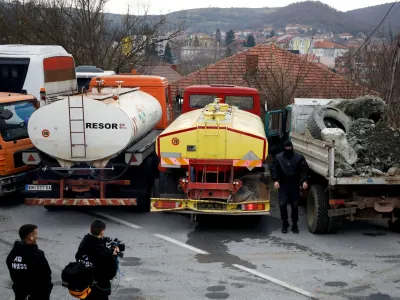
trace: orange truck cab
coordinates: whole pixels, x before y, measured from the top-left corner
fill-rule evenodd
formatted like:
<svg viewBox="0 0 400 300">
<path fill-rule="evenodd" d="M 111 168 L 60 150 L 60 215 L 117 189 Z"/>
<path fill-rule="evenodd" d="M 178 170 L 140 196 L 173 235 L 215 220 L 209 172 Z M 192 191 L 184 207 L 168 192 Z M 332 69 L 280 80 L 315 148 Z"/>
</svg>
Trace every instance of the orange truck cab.
<svg viewBox="0 0 400 300">
<path fill-rule="evenodd" d="M 28 166 L 23 163 L 22 151 L 32 147 L 33 146 L 28 136 L 28 131 L 27 126 L 29 118 L 39 105 L 37 99 L 31 95 L 12 93 L 0 92 L 0 182 L 0 197 L 13 192 L 21 190 L 25 187 L 25 183 L 33 180 L 36 170 L 33 166 Z"/>
<path fill-rule="evenodd" d="M 123 88 L 130 88 L 139 87 L 141 91 L 149 94 L 156 98 L 160 102 L 162 109 L 162 117 L 159 123 L 157 124 L 156 129 L 165 129 L 174 119 L 173 107 L 170 88 L 169 84 L 166 78 L 157 76 L 125 74 L 123 75 L 110 75 L 102 77 L 96 77 L 92 78 L 89 86 L 89 90 L 97 86 L 99 80 L 105 87 L 118 87 L 119 82 Z"/>
<path fill-rule="evenodd" d="M 184 91 L 182 107 L 182 114 L 194 110 L 203 108 L 208 104 L 213 103 L 216 97 L 221 99 L 220 103 L 225 103 L 236 106 L 240 109 L 250 112 L 260 117 L 261 106 L 260 108 L 260 94 L 257 89 L 231 85 L 226 85 L 213 84 L 209 85 L 196 85 L 187 87 Z"/>
</svg>

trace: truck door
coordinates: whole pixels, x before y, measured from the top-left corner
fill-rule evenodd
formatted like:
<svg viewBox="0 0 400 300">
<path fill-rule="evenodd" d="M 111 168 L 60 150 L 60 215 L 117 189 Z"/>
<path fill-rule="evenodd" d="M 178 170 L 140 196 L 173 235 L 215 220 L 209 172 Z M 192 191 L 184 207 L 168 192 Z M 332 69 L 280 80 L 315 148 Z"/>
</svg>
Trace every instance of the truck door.
<svg viewBox="0 0 400 300">
<path fill-rule="evenodd" d="M 0 117 L 0 132 L 3 146 L 2 153 L 4 154 L 3 161 L 4 164 L 3 169 L 7 174 L 0 174 L 3 176 L 9 174 L 16 173 L 16 168 L 26 167 L 22 160 L 22 152 L 19 151 L 33 146 L 32 145 L 28 135 L 27 125 L 30 117 L 36 109 L 32 101 L 26 100 L 28 101 L 23 101 L 4 103 L 0 103 L 0 111 L 9 111 L 12 117 L 5 119 Z"/>
<path fill-rule="evenodd" d="M 282 143 L 283 123 L 283 110 L 276 110 L 272 111 L 268 111 L 266 114 L 265 125 L 265 131 L 268 142 L 268 148 L 270 153 L 275 154 L 279 153 L 281 148 Z"/>
</svg>

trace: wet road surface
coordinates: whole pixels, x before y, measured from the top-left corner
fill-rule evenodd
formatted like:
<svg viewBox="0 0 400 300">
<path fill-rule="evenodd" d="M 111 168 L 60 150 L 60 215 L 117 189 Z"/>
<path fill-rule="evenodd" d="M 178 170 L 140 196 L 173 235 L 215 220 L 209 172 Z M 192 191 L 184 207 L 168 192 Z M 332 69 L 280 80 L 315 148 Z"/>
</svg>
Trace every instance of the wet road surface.
<svg viewBox="0 0 400 300">
<path fill-rule="evenodd" d="M 0 299 L 13 299 L 9 275 L 5 265 L 5 258 L 18 234 L 18 228 L 25 223 L 33 223 L 39 226 L 39 247 L 44 250 L 53 271 L 54 288 L 51 299 L 73 299 L 61 285 L 61 271 L 66 264 L 73 260 L 79 242 L 88 231 L 91 222 L 96 218 L 103 218 L 107 224 L 106 236 L 119 237 L 127 246 L 118 277 L 113 283 L 114 290 L 110 299 L 120 299 L 124 300 L 177 299 L 313 299 L 387 300 L 400 299 L 400 235 L 390 232 L 382 224 L 363 222 L 345 223 L 339 233 L 334 235 L 312 235 L 307 231 L 302 208 L 301 212 L 300 234 L 282 234 L 277 206 L 273 205 L 271 216 L 263 216 L 258 224 L 253 225 L 244 217 L 212 217 L 200 218 L 199 222 L 193 222 L 185 215 L 169 213 L 137 213 L 125 208 L 48 211 L 41 207 L 26 207 L 21 204 L 0 206 L 0 256 Z"/>
</svg>

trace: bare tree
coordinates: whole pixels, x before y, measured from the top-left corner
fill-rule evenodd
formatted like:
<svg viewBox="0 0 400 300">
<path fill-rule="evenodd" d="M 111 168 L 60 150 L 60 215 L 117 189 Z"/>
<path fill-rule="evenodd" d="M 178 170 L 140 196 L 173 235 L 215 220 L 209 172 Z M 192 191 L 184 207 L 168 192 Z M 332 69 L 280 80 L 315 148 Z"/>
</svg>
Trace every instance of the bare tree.
<svg viewBox="0 0 400 300">
<path fill-rule="evenodd" d="M 203 47 L 183 46 L 180 50 L 180 58 L 179 73 L 183 75 L 187 75 L 207 67 L 221 60 L 224 56 L 225 51 L 226 51 L 224 47 Z"/>
<path fill-rule="evenodd" d="M 74 56 L 77 64 L 88 64 L 118 71 L 128 70 L 129 63 L 133 63 L 137 69 L 144 68 L 152 61 L 147 54 L 149 49 L 173 38 L 181 34 L 184 29 L 184 22 L 179 20 L 173 24 L 166 16 L 155 17 L 148 15 L 146 7 L 143 15 L 134 15 L 128 6 L 125 16 L 106 14 L 105 7 L 108 0 L 12 0 L 0 6 L 0 16 L 5 16 L 0 23 L 0 43 L 48 44 L 54 44 L 61 45 Z"/>
<path fill-rule="evenodd" d="M 388 41 L 383 35 L 364 44 L 363 48 L 357 49 L 357 55 L 349 54 L 347 59 L 344 60 L 340 68 L 346 72 L 339 73 L 355 84 L 361 84 L 369 89 L 371 94 L 376 94 L 383 98 L 388 103 L 388 109 L 387 120 L 392 127 L 400 127 L 400 74 L 399 70 L 400 50 L 400 34 L 397 39 L 393 38 Z"/>
</svg>

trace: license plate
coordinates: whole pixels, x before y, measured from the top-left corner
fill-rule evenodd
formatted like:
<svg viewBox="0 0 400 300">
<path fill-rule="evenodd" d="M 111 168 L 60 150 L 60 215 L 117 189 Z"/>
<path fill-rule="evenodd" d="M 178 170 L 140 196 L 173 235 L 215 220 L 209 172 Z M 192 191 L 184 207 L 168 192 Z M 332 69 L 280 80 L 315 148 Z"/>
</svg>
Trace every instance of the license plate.
<svg viewBox="0 0 400 300">
<path fill-rule="evenodd" d="M 52 190 L 52 186 L 50 185 L 28 185 L 28 183 L 25 187 L 25 190 L 30 191 L 50 191 Z"/>
<path fill-rule="evenodd" d="M 224 210 L 224 205 L 219 203 L 198 203 L 197 205 L 197 209 L 210 210 Z"/>
</svg>

